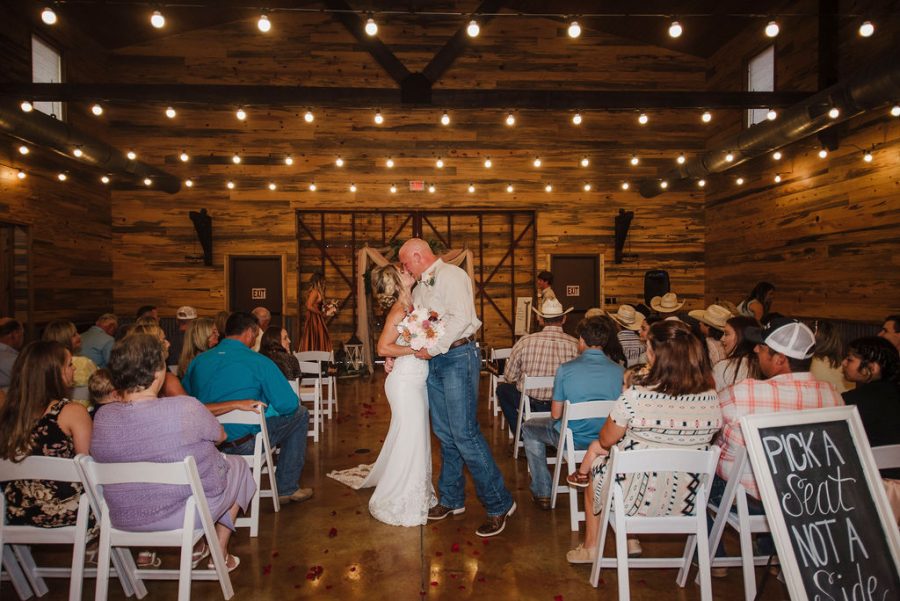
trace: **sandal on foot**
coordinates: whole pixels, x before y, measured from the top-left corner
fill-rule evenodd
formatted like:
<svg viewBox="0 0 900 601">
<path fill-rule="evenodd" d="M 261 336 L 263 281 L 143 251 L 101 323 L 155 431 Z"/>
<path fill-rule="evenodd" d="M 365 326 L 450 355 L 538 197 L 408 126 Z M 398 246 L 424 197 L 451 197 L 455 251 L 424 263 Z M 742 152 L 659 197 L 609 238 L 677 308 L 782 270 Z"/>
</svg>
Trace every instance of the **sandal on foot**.
<svg viewBox="0 0 900 601">
<path fill-rule="evenodd" d="M 240 558 L 234 555 L 226 554 L 225 557 L 225 564 L 226 568 L 229 573 L 234 571 L 240 564 Z M 215 569 L 214 561 L 210 560 L 208 564 L 208 569 Z"/>
<path fill-rule="evenodd" d="M 137 556 L 136 565 L 138 569 L 151 569 L 160 568 L 162 560 L 155 552 L 149 551 L 140 551 Z"/>
<path fill-rule="evenodd" d="M 196 569 L 199 564 L 210 555 L 210 550 L 208 545 L 204 543 L 202 548 L 199 550 L 194 550 L 192 554 L 192 568 Z"/>
<path fill-rule="evenodd" d="M 587 488 L 590 482 L 590 478 L 589 474 L 584 474 L 578 471 L 568 475 L 566 478 L 568 484 L 577 488 Z"/>
</svg>

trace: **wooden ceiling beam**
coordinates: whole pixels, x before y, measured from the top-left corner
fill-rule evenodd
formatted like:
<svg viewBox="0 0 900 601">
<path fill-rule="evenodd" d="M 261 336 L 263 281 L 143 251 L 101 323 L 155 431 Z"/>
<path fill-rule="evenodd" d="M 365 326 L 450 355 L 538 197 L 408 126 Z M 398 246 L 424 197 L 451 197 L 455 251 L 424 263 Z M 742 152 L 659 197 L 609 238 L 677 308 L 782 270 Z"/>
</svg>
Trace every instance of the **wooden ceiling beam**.
<svg viewBox="0 0 900 601">
<path fill-rule="evenodd" d="M 104 102 L 179 104 L 197 104 L 217 106 L 247 107 L 312 106 L 358 108 L 392 107 L 407 108 L 400 90 L 392 88 L 357 88 L 256 85 L 183 84 L 73 84 L 0 83 L 0 95 L 18 102 L 25 99 L 33 101 Z M 431 102 L 423 105 L 449 109 L 493 109 L 616 110 L 651 109 L 742 109 L 790 106 L 810 96 L 814 92 L 791 91 L 760 92 L 720 91 L 524 90 L 436 89 L 431 91 Z"/>
</svg>

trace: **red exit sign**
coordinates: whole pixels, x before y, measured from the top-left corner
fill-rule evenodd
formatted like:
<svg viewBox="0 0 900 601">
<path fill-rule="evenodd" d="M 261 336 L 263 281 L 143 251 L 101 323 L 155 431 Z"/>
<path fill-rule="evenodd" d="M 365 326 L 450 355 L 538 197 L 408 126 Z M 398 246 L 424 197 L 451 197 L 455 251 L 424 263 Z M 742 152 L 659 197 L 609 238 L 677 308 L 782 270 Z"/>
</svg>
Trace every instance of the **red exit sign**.
<svg viewBox="0 0 900 601">
<path fill-rule="evenodd" d="M 424 181 L 420 180 L 409 180 L 409 190 L 412 192 L 420 192 L 424 191 L 425 187 Z"/>
</svg>

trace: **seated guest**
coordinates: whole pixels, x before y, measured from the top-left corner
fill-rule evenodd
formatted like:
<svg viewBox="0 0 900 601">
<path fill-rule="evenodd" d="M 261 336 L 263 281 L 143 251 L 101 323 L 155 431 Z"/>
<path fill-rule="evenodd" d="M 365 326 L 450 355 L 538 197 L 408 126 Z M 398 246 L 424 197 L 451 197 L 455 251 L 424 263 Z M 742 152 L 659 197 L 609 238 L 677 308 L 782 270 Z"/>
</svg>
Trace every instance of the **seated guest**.
<svg viewBox="0 0 900 601">
<path fill-rule="evenodd" d="M 302 377 L 298 359 L 290 350 L 291 341 L 286 329 L 277 326 L 273 326 L 266 329 L 261 337 L 259 352 L 273 361 L 288 380 L 294 380 Z"/>
<path fill-rule="evenodd" d="M 268 328 L 271 322 L 271 313 L 267 308 L 260 306 L 253 309 L 251 312 L 257 319 L 260 332 L 264 333 Z M 253 350 L 259 353 L 262 336 L 258 336 Z"/>
<path fill-rule="evenodd" d="M 813 326 L 816 342 L 813 358 L 810 367 L 810 371 L 817 380 L 831 383 L 840 394 L 853 388 L 854 384 L 844 378 L 842 370 L 842 361 L 844 357 L 843 342 L 837 330 L 831 322 L 818 319 Z"/>
<path fill-rule="evenodd" d="M 43 340 L 60 342 L 73 356 L 72 361 L 75 367 L 75 372 L 73 382 L 73 387 L 80 387 L 87 386 L 90 376 L 97 370 L 97 366 L 88 356 L 81 356 L 77 354 L 83 347 L 82 339 L 75 326 L 72 322 L 64 320 L 55 320 L 50 322 L 45 326 L 42 337 Z"/>
<path fill-rule="evenodd" d="M 680 302 L 676 294 L 672 292 L 668 292 L 661 296 L 654 296 L 650 303 L 652 310 L 659 314 L 664 318 L 677 313 L 685 303 L 682 299 Z"/>
<path fill-rule="evenodd" d="M 91 403 L 98 408 L 109 403 L 121 400 L 112 382 L 112 377 L 108 368 L 100 368 L 91 377 L 88 384 Z"/>
<path fill-rule="evenodd" d="M 227 321 L 231 313 L 227 311 L 221 311 L 216 314 L 214 319 L 215 325 L 218 332 L 220 336 L 224 334 L 226 326 Z"/>
<path fill-rule="evenodd" d="M 534 417 L 523 424 L 524 447 L 531 477 L 532 498 L 542 509 L 549 510 L 552 481 L 547 468 L 547 447 L 556 445 L 559 440 L 561 419 L 566 399 L 573 404 L 596 400 L 610 400 L 620 397 L 624 368 L 610 359 L 604 352 L 604 347 L 612 340 L 616 340 L 616 329 L 611 320 L 596 317 L 582 320 L 577 327 L 579 357 L 560 365 L 557 370 L 554 383 L 550 417 Z M 605 420 L 600 417 L 569 422 L 569 427 L 572 431 L 575 449 L 585 449 L 597 436 Z M 585 473 L 584 482 L 588 479 Z"/>
<path fill-rule="evenodd" d="M 665 448 L 707 450 L 722 424 L 722 417 L 711 371 L 704 359 L 705 348 L 684 323 L 666 320 L 653 324 L 648 335 L 647 352 L 650 369 L 648 374 L 622 393 L 600 432 L 599 438 L 590 443 L 588 453 L 595 458 L 591 466 L 591 482 L 585 494 L 586 535 L 584 544 L 568 552 L 567 559 L 570 563 L 588 563 L 594 560 L 600 528 L 607 525 L 599 523 L 602 499 L 605 493 L 608 451 L 614 444 L 621 450 Z M 625 496 L 625 515 L 660 516 L 673 514 L 688 515 L 693 514 L 694 478 L 669 471 L 628 475 L 621 483 Z M 629 555 L 640 555 L 640 546 L 635 539 L 629 541 Z M 667 424 L 661 430 L 659 423 Z"/>
<path fill-rule="evenodd" d="M 24 341 L 24 328 L 21 323 L 14 319 L 6 317 L 0 320 L 0 389 L 7 389 L 11 380 L 12 369 Z"/>
<path fill-rule="evenodd" d="M 190 322 L 185 333 L 184 345 L 178 363 L 178 375 L 183 378 L 187 371 L 189 365 L 196 356 L 216 346 L 219 342 L 219 331 L 213 320 L 209 318 L 198 318 Z"/>
<path fill-rule="evenodd" d="M 759 281 L 754 287 L 747 298 L 740 302 L 737 307 L 739 314 L 756 319 L 759 322 L 763 322 L 764 318 L 770 312 L 775 290 L 775 286 L 769 282 Z"/>
<path fill-rule="evenodd" d="M 156 322 L 151 321 L 142 325 L 135 325 L 126 337 L 134 335 L 142 334 L 154 336 L 162 343 L 164 358 L 168 359 L 170 345 L 163 330 Z M 167 369 L 160 393 L 164 398 L 169 397 L 186 396 L 187 394 L 178 377 Z"/>
<path fill-rule="evenodd" d="M 40 456 L 73 458 L 80 453 L 89 453 L 93 423 L 85 407 L 65 399 L 74 376 L 71 354 L 62 344 L 52 341 L 36 341 L 26 346 L 16 361 L 6 400 L 0 407 L 0 458 L 17 462 L 28 456 Z M 12 481 L 5 484 L 6 523 L 10 525 L 27 525 L 50 528 L 76 524 L 79 502 L 84 487 L 76 483 L 37 480 L 33 481 Z"/>
<path fill-rule="evenodd" d="M 641 358 L 644 353 L 644 346 L 641 342 L 638 333 L 645 318 L 643 314 L 637 311 L 629 304 L 619 306 L 617 312 L 608 314 L 618 325 L 619 330 L 617 336 L 626 359 L 626 367 L 630 368 L 641 364 Z"/>
<path fill-rule="evenodd" d="M 716 384 L 716 388 L 719 393 L 726 387 L 748 378 L 761 379 L 761 374 L 755 349 L 756 344 L 746 339 L 745 334 L 746 329 L 750 327 L 758 327 L 759 323 L 753 318 L 741 315 L 728 319 L 725 324 L 724 333 L 721 341 L 727 357 L 713 366 L 713 374 Z"/>
<path fill-rule="evenodd" d="M 144 305 L 137 310 L 135 318 L 139 320 L 143 317 L 149 317 L 157 322 L 159 321 L 158 310 L 156 306 L 152 305 Z"/>
<path fill-rule="evenodd" d="M 177 365 L 180 358 L 184 343 L 185 333 L 190 323 L 198 317 L 196 309 L 190 306 L 183 306 L 178 308 L 176 314 L 176 318 L 178 326 L 177 330 L 173 333 L 173 338 L 171 341 L 171 352 L 167 364 L 170 365 Z"/>
<path fill-rule="evenodd" d="M 522 389 L 526 376 L 553 376 L 561 364 L 578 356 L 578 340 L 562 331 L 566 316 L 573 308 L 564 311 L 559 301 L 552 299 L 544 303 L 539 310 L 532 308 L 537 315 L 540 331 L 524 336 L 514 344 L 506 363 L 504 374 L 505 382 L 498 384 L 496 391 L 497 398 L 511 431 L 515 434 Z M 529 390 L 532 411 L 541 412 L 549 412 L 552 388 Z"/>
<path fill-rule="evenodd" d="M 890 315 L 885 319 L 880 331 L 879 331 L 878 336 L 887 340 L 897 348 L 900 352 L 900 315 Z"/>
<path fill-rule="evenodd" d="M 243 406 L 243 399 L 254 399 L 266 404 L 266 422 L 271 444 L 282 446 L 275 476 L 281 502 L 301 502 L 313 497 L 312 488 L 300 488 L 299 483 L 305 459 L 309 417 L 307 409 L 299 404 L 298 397 L 276 365 L 270 359 L 252 351 L 252 347 L 258 334 L 257 318 L 245 312 L 234 312 L 226 323 L 225 337 L 216 347 L 199 355 L 190 363 L 183 381 L 185 389 L 200 400 L 215 416 Z M 242 455 L 252 454 L 259 426 L 229 424 L 224 427 L 228 438 L 221 446 L 223 452 Z"/>
<path fill-rule="evenodd" d="M 214 445 L 225 440 L 225 433 L 215 417 L 195 399 L 188 396 L 158 398 L 167 372 L 162 341 L 152 334 L 133 333 L 115 345 L 110 355 L 109 372 L 113 387 L 118 391 L 118 402 L 107 403 L 96 415 L 90 453 L 98 463 L 144 462 L 169 463 L 181 461 L 189 455 L 194 457 L 211 515 L 216 522 L 216 529 L 229 572 L 241 563 L 237 557 L 228 554 L 228 543 L 238 511 L 247 508 L 255 492 L 255 484 L 247 463 L 242 457 L 223 456 Z M 117 528 L 134 531 L 170 530 L 182 527 L 188 490 L 183 486 L 136 484 L 106 485 L 104 492 L 112 524 Z M 196 546 L 193 560 L 195 568 L 208 554 L 207 542 Z M 259 410 L 258 403 L 247 401 L 239 408 L 250 411 Z"/>
<path fill-rule="evenodd" d="M 699 321 L 699 331 L 707 347 L 710 365 L 714 366 L 726 357 L 726 352 L 721 341 L 727 320 L 733 316 L 730 311 L 720 305 L 714 304 L 707 307 L 707 309 L 690 311 L 689 316 Z"/>
<path fill-rule="evenodd" d="M 118 327 L 118 318 L 113 313 L 107 313 L 100 316 L 94 325 L 81 335 L 82 347 L 81 355 L 91 360 L 98 368 L 106 366 Z"/>
</svg>

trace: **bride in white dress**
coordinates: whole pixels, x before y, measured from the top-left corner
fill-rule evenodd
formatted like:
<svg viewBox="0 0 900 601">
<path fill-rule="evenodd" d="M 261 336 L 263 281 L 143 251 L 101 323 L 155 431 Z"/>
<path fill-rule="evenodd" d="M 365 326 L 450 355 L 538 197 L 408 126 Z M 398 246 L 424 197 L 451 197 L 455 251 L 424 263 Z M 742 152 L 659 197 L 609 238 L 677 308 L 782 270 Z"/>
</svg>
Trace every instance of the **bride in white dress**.
<svg viewBox="0 0 900 601">
<path fill-rule="evenodd" d="M 429 508 L 436 503 L 432 482 L 430 429 L 426 382 L 428 371 L 428 362 L 416 358 L 413 351 L 398 334 L 397 326 L 412 307 L 411 289 L 416 280 L 402 268 L 391 264 L 371 270 L 372 290 L 382 306 L 390 308 L 376 349 L 381 356 L 395 358 L 393 367 L 386 379 L 385 390 L 392 414 L 389 430 L 375 464 L 329 473 L 329 476 L 355 489 L 376 487 L 369 502 L 369 512 L 378 520 L 391 525 L 416 526 L 426 524 Z"/>
</svg>

